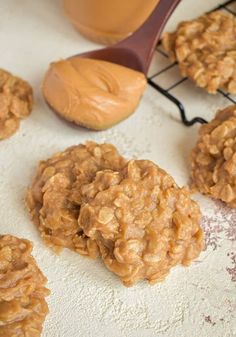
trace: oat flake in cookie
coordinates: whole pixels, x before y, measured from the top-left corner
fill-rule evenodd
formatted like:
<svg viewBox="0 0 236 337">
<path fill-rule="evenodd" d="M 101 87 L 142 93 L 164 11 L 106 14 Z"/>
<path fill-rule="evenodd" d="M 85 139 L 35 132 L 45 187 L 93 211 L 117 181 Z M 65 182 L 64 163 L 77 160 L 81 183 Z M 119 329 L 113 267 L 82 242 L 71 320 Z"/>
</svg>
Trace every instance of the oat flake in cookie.
<svg viewBox="0 0 236 337">
<path fill-rule="evenodd" d="M 194 20 L 180 23 L 174 33 L 166 33 L 163 37 L 162 44 L 164 48 L 173 60 L 176 60 L 179 64 L 181 74 L 190 78 L 200 87 L 204 88 L 210 93 L 216 93 L 218 89 L 223 89 L 233 94 L 236 94 L 236 19 L 234 15 L 221 11 L 217 11 L 202 16 Z"/>
<path fill-rule="evenodd" d="M 199 138 L 196 145 L 191 154 L 191 173 L 193 184 L 201 193 L 209 195 L 214 198 L 222 200 L 231 207 L 236 207 L 236 106 L 234 105 L 217 112 L 215 118 L 209 123 L 201 126 L 199 133 Z"/>
<path fill-rule="evenodd" d="M 96 177 L 91 183 L 84 187 L 84 192 L 88 191 L 95 197 L 80 207 L 79 224 L 86 235 L 97 242 L 104 262 L 108 269 L 118 275 L 125 286 L 131 286 L 141 279 L 148 280 L 151 284 L 163 280 L 173 266 L 177 264 L 187 265 L 198 256 L 204 246 L 202 229 L 200 227 L 201 214 L 198 205 L 190 197 L 188 189 L 178 187 L 171 176 L 150 161 L 140 160 L 134 160 L 129 162 L 125 169 L 121 172 L 115 172 L 109 170 L 97 173 Z"/>
<path fill-rule="evenodd" d="M 97 172 L 104 169 L 119 171 L 125 166 L 126 161 L 118 152 L 115 147 L 109 144 L 97 144 L 92 142 L 88 142 L 84 145 L 80 145 L 71 147 L 64 151 L 56 154 L 46 161 L 42 161 L 39 165 L 31 187 L 29 188 L 26 200 L 28 208 L 34 222 L 38 228 L 45 243 L 58 252 L 63 248 L 69 248 L 81 254 L 96 258 L 98 254 L 98 248 L 96 242 L 85 235 L 78 223 L 81 203 L 93 197 L 92 191 L 83 190 L 83 185 L 91 182 L 94 178 Z M 86 191 L 86 197 L 82 196 Z"/>
<path fill-rule="evenodd" d="M 48 313 L 48 307 L 45 298 L 49 294 L 49 290 L 45 288 L 47 280 L 40 270 L 31 254 L 32 248 L 32 244 L 27 240 L 18 238 L 8 235 L 0 236 L 0 337 L 40 337 L 45 318 Z"/>
<path fill-rule="evenodd" d="M 0 68 L 0 140 L 7 138 L 14 134 L 19 127 L 21 119 L 25 118 L 31 113 L 33 102 L 33 95 L 31 86 L 26 82 L 19 78 L 14 76 L 8 72 Z"/>
</svg>

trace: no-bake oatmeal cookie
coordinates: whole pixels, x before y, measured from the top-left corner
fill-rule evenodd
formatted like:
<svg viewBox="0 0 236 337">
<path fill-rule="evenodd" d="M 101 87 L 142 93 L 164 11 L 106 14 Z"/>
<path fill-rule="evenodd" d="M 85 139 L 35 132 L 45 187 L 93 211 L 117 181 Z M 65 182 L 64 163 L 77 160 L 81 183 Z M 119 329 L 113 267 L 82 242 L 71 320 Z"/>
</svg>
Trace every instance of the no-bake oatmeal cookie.
<svg viewBox="0 0 236 337">
<path fill-rule="evenodd" d="M 1 235 L 0 238 L 0 337 L 40 337 L 45 318 L 48 313 L 48 307 L 45 298 L 50 292 L 45 287 L 47 280 L 40 270 L 31 254 L 32 249 L 32 245 L 30 241 L 24 239 L 20 239 L 9 235 Z"/>
<path fill-rule="evenodd" d="M 233 105 L 217 112 L 215 118 L 209 123 L 201 126 L 199 133 L 199 138 L 196 145 L 191 154 L 191 173 L 193 184 L 199 191 L 212 197 L 223 201 L 231 207 L 236 207 L 236 105 Z"/>
<path fill-rule="evenodd" d="M 31 113 L 33 102 L 33 95 L 31 86 L 25 81 L 21 79 L 2 69 L 0 69 L 0 140 L 7 138 L 14 134 L 19 127 L 21 119 L 25 118 Z"/>
<path fill-rule="evenodd" d="M 203 238 L 200 222 L 201 215 L 198 205 L 190 199 L 190 192 L 185 188 L 179 188 L 168 174 L 150 161 L 135 160 L 127 162 L 111 144 L 88 143 L 72 147 L 55 155 L 46 161 L 41 162 L 27 196 L 27 205 L 34 221 L 47 245 L 51 246 L 54 250 L 59 251 L 63 248 L 69 248 L 81 254 L 95 258 L 100 255 L 108 269 L 118 275 L 126 286 L 130 286 L 142 279 L 147 280 L 151 283 L 162 280 L 168 273 L 171 267 L 179 263 L 187 265 L 198 256 L 203 247 Z"/>
<path fill-rule="evenodd" d="M 203 248 L 203 235 L 200 225 L 201 214 L 198 205 L 190 197 L 188 189 L 178 187 L 171 176 L 150 161 L 140 160 L 134 160 L 129 162 L 125 169 L 121 172 L 108 171 L 98 172 L 95 179 L 91 183 L 83 187 L 94 197 L 80 207 L 79 224 L 86 235 L 97 242 L 104 262 L 108 269 L 118 275 L 126 286 L 130 286 L 142 279 L 147 280 L 151 283 L 163 280 L 173 266 L 179 263 L 187 265 L 198 256 Z"/>
<path fill-rule="evenodd" d="M 69 248 L 78 252 L 83 255 L 88 255 L 94 259 L 98 254 L 98 248 L 96 242 L 85 235 L 79 225 L 78 220 L 83 192 L 83 185 L 92 181 L 98 171 L 108 169 L 118 171 L 125 166 L 126 161 L 118 152 L 115 147 L 109 144 L 98 144 L 88 141 L 85 145 L 72 146 L 63 152 L 58 153 L 51 158 L 39 164 L 36 175 L 31 186 L 28 191 L 26 202 L 34 222 L 38 228 L 42 237 L 47 244 L 59 252 L 64 247 Z M 86 198 L 90 197 L 89 191 L 86 189 Z"/>
<path fill-rule="evenodd" d="M 190 78 L 200 87 L 204 88 L 210 93 L 215 93 L 219 89 L 223 89 L 233 94 L 236 94 L 236 19 L 234 15 L 221 11 L 217 11 L 202 16 L 194 20 L 180 23 L 174 33 L 165 33 L 162 40 L 162 45 L 172 59 L 177 61 L 182 75 Z"/>
</svg>

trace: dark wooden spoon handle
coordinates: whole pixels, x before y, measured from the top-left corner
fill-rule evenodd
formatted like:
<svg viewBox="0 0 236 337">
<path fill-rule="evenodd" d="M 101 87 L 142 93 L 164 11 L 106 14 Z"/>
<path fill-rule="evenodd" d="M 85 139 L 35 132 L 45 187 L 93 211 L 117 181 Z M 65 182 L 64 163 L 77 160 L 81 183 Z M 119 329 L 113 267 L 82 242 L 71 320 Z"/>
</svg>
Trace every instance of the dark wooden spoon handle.
<svg viewBox="0 0 236 337">
<path fill-rule="evenodd" d="M 116 48 L 123 48 L 128 49 L 132 51 L 139 56 L 140 61 L 142 64 L 143 71 L 146 75 L 148 70 L 157 42 L 158 42 L 163 29 L 170 16 L 174 10 L 181 0 L 160 0 L 160 1 L 150 16 L 142 26 L 132 35 L 114 46 Z"/>
</svg>

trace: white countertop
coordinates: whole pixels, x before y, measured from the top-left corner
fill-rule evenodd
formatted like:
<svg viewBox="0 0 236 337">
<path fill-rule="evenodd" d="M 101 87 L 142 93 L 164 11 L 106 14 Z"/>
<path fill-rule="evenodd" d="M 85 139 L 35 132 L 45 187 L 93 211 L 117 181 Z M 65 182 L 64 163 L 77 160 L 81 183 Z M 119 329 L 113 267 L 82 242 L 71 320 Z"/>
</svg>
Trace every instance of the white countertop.
<svg viewBox="0 0 236 337">
<path fill-rule="evenodd" d="M 23 201 L 27 187 L 30 183 L 38 161 L 47 158 L 57 151 L 89 139 L 114 143 L 125 156 L 152 160 L 172 174 L 178 183 L 182 185 L 188 183 L 188 155 L 196 140 L 198 127 L 187 128 L 180 124 L 177 108 L 149 86 L 136 113 L 127 120 L 110 130 L 101 132 L 93 132 L 80 128 L 72 127 L 58 118 L 44 103 L 40 90 L 40 83 L 49 63 L 54 60 L 99 47 L 99 46 L 86 40 L 77 33 L 63 15 L 61 1 L 55 0 L 0 0 L 0 25 L 1 67 L 27 79 L 33 86 L 35 98 L 35 105 L 32 115 L 21 123 L 20 130 L 11 138 L 0 143 L 0 233 L 7 233 L 30 239 L 34 242 L 34 254 L 40 267 L 49 279 L 48 286 L 52 292 L 48 300 L 50 311 L 44 326 L 43 337 L 217 337 L 236 337 L 236 226 L 236 210 L 231 210 L 202 196 L 196 196 L 203 213 L 203 226 L 205 230 L 207 248 L 189 268 L 175 267 L 164 282 L 151 287 L 145 282 L 131 288 L 124 288 L 117 277 L 113 275 L 98 261 L 91 261 L 67 250 L 58 257 L 43 245 L 36 229 L 30 220 Z M 184 103 L 189 116 L 200 115 L 209 120 L 214 114 L 216 109 L 230 103 L 221 96 L 211 96 L 187 82 L 173 91 Z M 184 19 L 193 18 L 218 4 L 219 0 L 183 0 L 168 24 L 168 29 L 174 29 L 177 23 Z M 167 85 L 172 78 L 180 75 L 169 73 L 162 77 L 163 85 Z M 160 65 L 156 54 L 152 68 L 152 72 Z"/>
</svg>

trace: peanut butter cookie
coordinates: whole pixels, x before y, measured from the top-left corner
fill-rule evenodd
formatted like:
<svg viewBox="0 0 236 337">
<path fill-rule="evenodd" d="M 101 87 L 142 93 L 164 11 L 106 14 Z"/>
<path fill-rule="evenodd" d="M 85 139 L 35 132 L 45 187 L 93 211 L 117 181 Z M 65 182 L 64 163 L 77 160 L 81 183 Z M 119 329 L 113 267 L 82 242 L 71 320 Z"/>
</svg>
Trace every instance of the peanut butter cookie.
<svg viewBox="0 0 236 337">
<path fill-rule="evenodd" d="M 62 152 L 58 153 L 51 158 L 39 164 L 35 178 L 31 187 L 28 191 L 26 202 L 33 220 L 46 244 L 58 252 L 64 247 L 70 248 L 83 255 L 87 255 L 95 259 L 98 254 L 97 242 L 86 236 L 78 223 L 78 219 L 80 211 L 80 207 L 83 200 L 89 200 L 92 196 L 88 189 L 83 190 L 83 185 L 92 181 L 96 173 L 101 170 L 108 169 L 119 171 L 125 166 L 126 161 L 112 145 L 106 144 L 99 145 L 93 142 L 89 142 L 84 145 L 73 146 Z"/>
<path fill-rule="evenodd" d="M 8 235 L 0 236 L 0 337 L 40 337 L 45 318 L 48 313 L 48 307 L 45 298 L 50 292 L 45 287 L 47 280 L 37 266 L 36 262 L 31 254 L 32 248 L 32 244 L 27 240 L 21 239 Z"/>
<path fill-rule="evenodd" d="M 177 28 L 176 32 L 164 34 L 162 44 L 164 48 L 173 60 L 177 60 L 182 75 L 190 78 L 200 87 L 204 88 L 210 93 L 215 93 L 219 89 L 223 89 L 233 94 L 236 94 L 236 19 L 234 15 L 221 11 L 217 11 L 202 16 L 194 20 L 180 23 Z"/>
<path fill-rule="evenodd" d="M 209 123 L 201 126 L 199 133 L 199 138 L 196 145 L 191 154 L 191 173 L 193 184 L 201 193 L 209 195 L 214 198 L 222 200 L 231 207 L 236 207 L 236 181 L 235 177 L 236 171 L 236 106 L 234 105 L 217 112 L 215 118 Z"/>
<path fill-rule="evenodd" d="M 0 68 L 0 140 L 7 138 L 14 134 L 19 127 L 20 123 L 20 120 L 28 116 L 31 112 L 33 103 L 33 99 L 32 88 L 28 83 L 23 80 L 19 78 L 14 76 L 8 72 Z"/>
<path fill-rule="evenodd" d="M 94 197 L 81 206 L 79 217 L 79 225 L 86 235 L 97 242 L 104 262 L 108 269 L 118 275 L 126 286 L 131 286 L 139 280 L 145 279 L 152 283 L 163 280 L 173 266 L 180 263 L 186 266 L 199 255 L 204 246 L 202 229 L 200 227 L 201 214 L 198 205 L 190 199 L 190 194 L 187 189 L 178 187 L 171 176 L 150 161 L 140 160 L 134 160 L 129 162 L 125 169 L 121 172 L 116 172 L 109 170 L 98 172 L 95 179 L 89 184 L 84 186 L 84 195 L 87 191 Z"/>
</svg>

